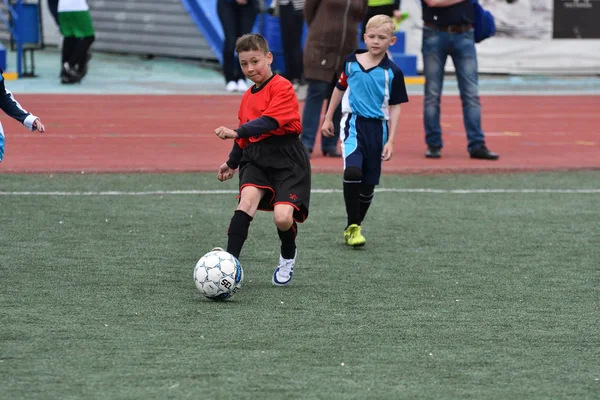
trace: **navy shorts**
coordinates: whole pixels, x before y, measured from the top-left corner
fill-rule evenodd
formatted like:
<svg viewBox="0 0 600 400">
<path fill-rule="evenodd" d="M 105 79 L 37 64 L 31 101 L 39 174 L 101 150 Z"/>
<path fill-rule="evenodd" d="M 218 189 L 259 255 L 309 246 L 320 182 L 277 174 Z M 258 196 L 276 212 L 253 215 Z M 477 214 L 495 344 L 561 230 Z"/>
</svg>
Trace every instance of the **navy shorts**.
<svg viewBox="0 0 600 400">
<path fill-rule="evenodd" d="M 343 116 L 341 124 L 343 133 L 342 142 L 342 149 L 344 160 L 344 169 L 351 167 L 355 167 L 361 169 L 362 173 L 362 183 L 369 185 L 378 185 L 380 180 L 382 165 L 382 156 L 384 144 L 387 142 L 388 134 L 388 124 L 387 120 L 364 118 L 350 113 Z"/>
</svg>

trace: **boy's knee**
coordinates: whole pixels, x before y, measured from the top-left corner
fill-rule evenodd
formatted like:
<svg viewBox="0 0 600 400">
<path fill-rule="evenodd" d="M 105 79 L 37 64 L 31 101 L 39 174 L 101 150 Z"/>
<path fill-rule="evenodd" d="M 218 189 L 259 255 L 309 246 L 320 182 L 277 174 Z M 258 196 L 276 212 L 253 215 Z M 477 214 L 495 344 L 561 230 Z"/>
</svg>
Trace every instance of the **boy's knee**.
<svg viewBox="0 0 600 400">
<path fill-rule="evenodd" d="M 344 181 L 347 182 L 361 182 L 362 180 L 362 171 L 360 168 L 356 167 L 349 167 L 344 170 Z"/>
<path fill-rule="evenodd" d="M 293 222 L 293 210 L 275 208 L 273 216 L 274 222 L 277 228 L 282 231 L 287 231 L 292 226 Z"/>
</svg>

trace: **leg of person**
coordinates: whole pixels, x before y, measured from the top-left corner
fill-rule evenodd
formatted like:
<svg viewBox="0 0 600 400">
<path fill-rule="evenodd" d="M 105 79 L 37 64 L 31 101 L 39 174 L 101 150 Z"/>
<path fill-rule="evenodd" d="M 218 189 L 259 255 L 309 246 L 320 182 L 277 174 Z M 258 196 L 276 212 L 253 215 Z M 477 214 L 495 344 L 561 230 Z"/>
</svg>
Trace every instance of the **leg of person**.
<svg viewBox="0 0 600 400">
<path fill-rule="evenodd" d="M 321 136 L 321 144 L 323 155 L 327 157 L 342 157 L 342 155 L 337 149 L 338 144 L 340 137 L 340 130 L 342 114 L 341 107 L 341 103 L 336 109 L 333 116 L 334 134 L 332 137 Z M 327 107 L 329 107 L 329 103 L 335 87 L 337 80 L 337 76 L 330 83 L 328 87 L 327 98 Z"/>
<path fill-rule="evenodd" d="M 219 0 L 217 4 L 217 11 L 224 33 L 224 39 L 222 55 L 222 59 L 223 71 L 226 83 L 226 90 L 229 92 L 233 92 L 237 90 L 237 83 L 235 71 L 235 65 L 238 64 L 235 59 L 235 47 L 237 28 L 237 22 L 235 16 L 235 11 L 236 5 L 224 0 Z"/>
<path fill-rule="evenodd" d="M 478 91 L 478 72 L 477 57 L 473 29 L 469 33 L 453 34 L 454 44 L 452 52 L 450 53 L 455 67 L 462 105 L 463 113 L 463 119 L 468 141 L 468 148 L 471 158 L 494 160 L 499 159 L 499 155 L 488 150 L 485 144 L 485 140 L 481 125 L 481 106 Z"/>
<path fill-rule="evenodd" d="M 370 185 L 362 183 L 360 187 L 359 202 L 360 225 L 363 222 L 374 197 L 374 191 L 375 185 Z"/>
<path fill-rule="evenodd" d="M 94 40 L 95 36 L 91 15 L 89 11 L 74 11 L 70 12 L 63 12 L 59 13 L 61 28 L 65 36 L 73 36 L 77 38 L 70 56 L 63 65 L 66 71 L 74 70 L 80 81 L 81 79 L 81 70 L 77 68 L 81 65 L 85 65 L 89 49 Z"/>
<path fill-rule="evenodd" d="M 302 37 L 304 29 L 304 16 L 302 10 L 294 10 L 292 28 L 290 33 L 294 38 L 294 42 L 291 54 L 293 62 L 291 75 L 292 74 L 295 83 L 301 84 L 303 80 L 303 54 Z"/>
<path fill-rule="evenodd" d="M 326 96 L 329 83 L 327 82 L 316 80 L 308 80 L 307 95 L 305 101 L 302 119 L 303 130 L 301 136 L 301 141 L 311 155 L 312 154 L 317 134 L 320 130 L 320 123 L 323 104 Z"/>
<path fill-rule="evenodd" d="M 425 83 L 424 110 L 424 118 L 425 140 L 428 147 L 425 156 L 429 158 L 441 158 L 440 150 L 443 146 L 440 119 L 440 104 L 444 75 L 444 69 L 447 57 L 445 40 L 448 33 L 438 31 L 426 26 L 423 29 L 422 52 L 423 56 Z"/>
<path fill-rule="evenodd" d="M 344 242 L 350 246 L 361 246 L 365 244 L 365 240 L 361 233 L 360 222 L 360 191 L 362 180 L 362 174 L 363 156 L 362 151 L 359 145 L 357 134 L 357 119 L 356 115 L 350 114 L 345 114 L 342 121 L 344 129 L 342 145 L 344 158 L 343 192 L 345 205 L 347 216 L 347 225 L 344 231 Z"/>
<path fill-rule="evenodd" d="M 370 119 L 362 121 L 358 128 L 358 132 L 361 133 L 359 137 L 359 144 L 362 150 L 363 156 L 363 173 L 359 199 L 360 213 L 360 223 L 361 225 L 373 200 L 375 186 L 379 184 L 382 170 L 382 162 L 381 155 L 383 151 L 384 143 L 386 143 L 388 138 L 388 121 L 381 121 Z"/>
<path fill-rule="evenodd" d="M 65 36 L 63 39 L 62 51 L 61 72 L 60 76 L 62 83 L 75 83 L 79 82 L 80 78 L 75 69 L 74 66 L 70 65 L 68 61 L 71 59 L 77 46 L 78 38 L 71 36 Z"/>
<path fill-rule="evenodd" d="M 281 5 L 279 7 L 280 30 L 284 61 L 285 70 L 283 76 L 291 82 L 298 78 L 293 75 L 295 71 L 294 64 L 297 61 L 293 58 L 294 52 L 294 48 L 297 44 L 294 36 L 295 32 L 290 31 L 293 26 L 294 20 L 294 12 L 295 12 L 293 4 L 290 2 L 289 4 Z"/>
<path fill-rule="evenodd" d="M 274 206 L 274 221 L 277 228 L 279 237 L 281 241 L 281 245 L 279 261 L 278 265 L 274 271 L 272 281 L 275 285 L 280 286 L 288 285 L 292 281 L 297 252 L 296 247 L 297 225 L 293 218 L 294 207 L 289 204 L 280 203 Z"/>
<path fill-rule="evenodd" d="M 84 75 L 84 69 L 87 69 L 87 63 L 89 55 L 89 50 L 95 39 L 94 35 L 85 37 L 78 38 L 75 50 L 69 60 L 69 64 L 74 66 L 82 79 Z"/>
<path fill-rule="evenodd" d="M 238 259 L 244 243 L 247 238 L 250 224 L 257 210 L 259 203 L 266 191 L 253 186 L 244 186 L 241 191 L 239 204 L 230 222 L 228 233 L 228 238 L 227 251 Z"/>
<path fill-rule="evenodd" d="M 238 6 L 238 13 L 237 17 L 238 25 L 237 38 L 252 31 L 256 18 L 256 9 L 252 2 L 249 2 L 245 5 Z M 236 57 L 235 62 L 234 74 L 237 85 L 237 91 L 241 92 L 245 92 L 248 88 L 247 82 L 239 64 L 239 60 Z"/>
<path fill-rule="evenodd" d="M 293 136 L 285 135 L 285 136 L 273 139 L 279 142 L 278 146 L 273 145 L 266 149 L 271 156 L 268 165 L 269 177 L 274 189 L 273 206 L 275 224 L 281 241 L 280 255 L 278 265 L 274 271 L 272 281 L 275 285 L 282 286 L 290 283 L 293 275 L 297 252 L 296 247 L 297 224 L 305 221 L 308 216 L 310 199 L 311 181 L 311 169 L 310 162 L 303 144 Z"/>
</svg>

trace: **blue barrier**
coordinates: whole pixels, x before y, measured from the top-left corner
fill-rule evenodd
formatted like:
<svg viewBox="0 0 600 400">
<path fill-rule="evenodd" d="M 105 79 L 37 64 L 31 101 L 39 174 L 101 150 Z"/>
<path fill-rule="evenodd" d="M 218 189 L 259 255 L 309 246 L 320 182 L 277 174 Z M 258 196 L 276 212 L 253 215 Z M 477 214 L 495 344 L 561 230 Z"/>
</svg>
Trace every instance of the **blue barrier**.
<svg viewBox="0 0 600 400">
<path fill-rule="evenodd" d="M 389 49 L 390 53 L 394 54 L 398 54 L 405 53 L 406 43 L 405 31 L 398 31 L 395 33 L 396 39 L 396 43 L 393 45 L 389 47 Z"/>
<path fill-rule="evenodd" d="M 224 36 L 222 28 L 217 12 L 217 0 L 181 0 L 192 19 L 210 46 L 219 62 L 222 63 L 222 49 L 224 40 Z M 273 70 L 280 72 L 285 72 L 283 50 L 281 39 L 280 24 L 279 18 L 266 14 L 258 15 L 253 31 L 261 33 L 266 39 L 274 56 Z M 396 34 L 397 38 L 396 44 L 389 49 L 395 62 L 402 68 L 405 76 L 412 76 L 417 75 L 416 64 L 416 56 L 409 55 L 405 54 L 405 32 L 399 30 Z M 302 41 L 302 47 L 304 48 L 308 30 L 305 23 Z M 361 39 L 359 30 L 359 46 L 365 47 Z"/>
<path fill-rule="evenodd" d="M 404 76 L 418 76 L 417 69 L 417 56 L 410 54 L 392 54 L 393 62 L 398 65 L 402 71 Z"/>
<path fill-rule="evenodd" d="M 23 0 L 17 0 L 14 4 L 7 0 L 3 0 L 3 2 L 8 14 L 8 18 L 0 11 L 0 19 L 7 27 L 11 35 L 11 39 L 16 43 L 17 69 L 17 75 L 20 77 L 25 75 L 29 76 L 33 76 L 33 70 L 31 73 L 23 74 L 24 45 L 29 45 L 32 53 L 34 48 L 30 45 L 41 45 L 42 39 L 40 29 L 40 12 L 39 3 L 23 3 Z M 2 48 L 3 54 L 0 54 L 0 65 L 4 71 L 6 68 L 6 49 Z"/>
<path fill-rule="evenodd" d="M 220 63 L 222 62 L 223 33 L 217 13 L 217 0 L 181 0 L 184 7 L 188 12 L 196 25 L 213 51 Z"/>
<path fill-rule="evenodd" d="M 4 46 L 0 43 L 0 68 L 2 71 L 6 71 L 6 50 Z"/>
</svg>

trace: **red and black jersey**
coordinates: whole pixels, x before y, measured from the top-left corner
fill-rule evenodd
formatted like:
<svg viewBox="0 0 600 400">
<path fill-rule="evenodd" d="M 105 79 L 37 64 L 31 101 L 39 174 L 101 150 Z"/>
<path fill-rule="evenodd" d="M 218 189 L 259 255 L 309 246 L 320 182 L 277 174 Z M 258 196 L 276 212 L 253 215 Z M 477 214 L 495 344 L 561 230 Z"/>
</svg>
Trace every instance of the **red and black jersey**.
<svg viewBox="0 0 600 400">
<path fill-rule="evenodd" d="M 262 117 L 268 117 L 276 121 L 278 125 L 277 128 L 257 136 L 243 137 L 235 140 L 240 148 L 244 148 L 247 144 L 265 139 L 271 136 L 292 134 L 297 135 L 301 134 L 302 128 L 300 120 L 299 107 L 296 95 L 291 83 L 286 79 L 278 75 L 274 75 L 258 89 L 254 86 L 243 95 L 238 114 L 239 126 Z"/>
</svg>

